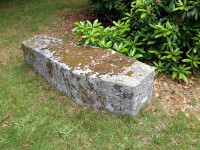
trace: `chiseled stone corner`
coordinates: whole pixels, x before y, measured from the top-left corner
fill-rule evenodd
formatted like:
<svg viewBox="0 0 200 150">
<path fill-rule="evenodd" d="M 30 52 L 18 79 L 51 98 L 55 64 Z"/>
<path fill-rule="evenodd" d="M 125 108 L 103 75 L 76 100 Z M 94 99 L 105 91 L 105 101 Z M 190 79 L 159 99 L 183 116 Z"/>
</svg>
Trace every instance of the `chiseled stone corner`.
<svg viewBox="0 0 200 150">
<path fill-rule="evenodd" d="M 143 105 L 151 100 L 154 80 L 154 69 L 146 64 L 131 59 L 123 55 L 110 50 L 108 50 L 97 48 L 75 46 L 64 42 L 60 39 L 44 36 L 36 36 L 22 43 L 22 48 L 24 53 L 24 57 L 27 64 L 44 77 L 59 90 L 64 92 L 69 96 L 73 97 L 78 104 L 85 104 L 97 108 L 101 108 L 117 114 L 125 114 L 136 115 L 137 113 Z"/>
</svg>

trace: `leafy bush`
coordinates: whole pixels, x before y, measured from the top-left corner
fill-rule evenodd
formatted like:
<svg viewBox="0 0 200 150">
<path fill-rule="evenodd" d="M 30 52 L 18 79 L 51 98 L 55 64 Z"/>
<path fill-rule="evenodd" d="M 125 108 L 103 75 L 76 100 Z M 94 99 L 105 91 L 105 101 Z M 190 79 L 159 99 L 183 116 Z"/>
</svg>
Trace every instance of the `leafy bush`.
<svg viewBox="0 0 200 150">
<path fill-rule="evenodd" d="M 118 22 L 113 21 L 113 25 L 105 28 L 96 19 L 93 24 L 89 21 L 81 22 L 76 22 L 77 27 L 73 29 L 73 33 L 82 37 L 80 44 L 86 44 L 99 47 L 112 49 L 120 53 L 122 53 L 135 59 L 148 60 L 152 62 L 156 69 L 156 74 L 163 72 L 172 75 L 172 78 L 178 78 L 188 82 L 186 75 L 191 74 L 192 71 L 199 68 L 200 62 L 200 0 L 167 0 L 163 1 L 157 0 L 134 0 L 131 4 L 131 8 L 128 13 L 124 13 L 125 17 L 117 21 Z"/>
</svg>

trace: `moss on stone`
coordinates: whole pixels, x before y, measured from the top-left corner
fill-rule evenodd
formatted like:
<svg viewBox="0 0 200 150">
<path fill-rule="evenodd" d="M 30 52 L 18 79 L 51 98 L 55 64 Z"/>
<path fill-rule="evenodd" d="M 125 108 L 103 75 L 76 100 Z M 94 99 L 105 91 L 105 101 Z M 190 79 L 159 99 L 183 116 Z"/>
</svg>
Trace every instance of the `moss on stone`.
<svg viewBox="0 0 200 150">
<path fill-rule="evenodd" d="M 65 43 L 61 44 L 57 43 L 58 44 L 53 43 L 55 44 L 51 44 L 48 48 L 50 51 L 54 52 L 54 58 L 58 59 L 62 62 L 66 63 L 71 68 L 74 70 L 86 70 L 88 69 L 92 71 L 87 73 L 87 75 L 95 74 L 100 75 L 110 74 L 111 75 L 118 74 L 124 71 L 125 69 L 133 64 L 134 60 L 123 55 L 118 53 L 114 53 L 111 51 L 99 48 L 85 47 L 81 47 L 72 45 Z"/>
<path fill-rule="evenodd" d="M 134 71 L 129 71 L 125 74 L 128 76 L 132 76 L 133 72 Z"/>
</svg>

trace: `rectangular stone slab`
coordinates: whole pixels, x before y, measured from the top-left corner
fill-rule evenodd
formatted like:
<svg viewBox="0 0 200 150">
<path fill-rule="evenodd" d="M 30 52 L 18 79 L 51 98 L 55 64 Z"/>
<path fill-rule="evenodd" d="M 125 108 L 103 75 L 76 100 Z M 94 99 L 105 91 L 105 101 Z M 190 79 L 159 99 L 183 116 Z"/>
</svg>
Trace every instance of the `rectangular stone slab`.
<svg viewBox="0 0 200 150">
<path fill-rule="evenodd" d="M 60 39 L 44 36 L 36 36 L 23 42 L 22 47 L 26 63 L 34 70 L 45 78 L 59 90 L 65 92 L 68 96 L 73 97 L 78 104 L 85 104 L 97 108 L 101 108 L 117 114 L 125 114 L 136 115 L 137 113 L 143 105 L 151 100 L 154 80 L 154 69 L 146 64 L 139 62 L 110 50 L 88 47 L 80 47 L 69 43 L 65 43 Z"/>
</svg>

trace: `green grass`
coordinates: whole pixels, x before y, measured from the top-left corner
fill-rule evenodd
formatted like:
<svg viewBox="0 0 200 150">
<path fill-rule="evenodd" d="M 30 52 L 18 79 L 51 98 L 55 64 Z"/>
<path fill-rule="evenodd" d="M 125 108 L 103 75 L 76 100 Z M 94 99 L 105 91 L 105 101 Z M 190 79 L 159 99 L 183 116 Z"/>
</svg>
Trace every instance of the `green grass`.
<svg viewBox="0 0 200 150">
<path fill-rule="evenodd" d="M 179 113 L 172 116 L 168 115 L 163 108 L 159 99 L 154 99 L 152 103 L 143 109 L 138 116 L 134 118 L 129 116 L 119 116 L 91 109 L 87 109 L 74 103 L 72 99 L 66 97 L 65 94 L 59 92 L 39 76 L 33 73 L 25 64 L 20 46 L 23 40 L 36 34 L 43 33 L 45 28 L 48 27 L 55 32 L 59 31 L 59 22 L 64 9 L 71 8 L 80 8 L 85 6 L 89 3 L 85 0 L 0 0 L 0 95 L 0 149 L 11 150 L 31 149 L 35 150 L 56 149 L 125 149 L 183 149 L 187 150 L 200 148 L 200 132 L 199 121 L 196 116 L 196 114 L 192 114 L 190 117 L 186 117 L 184 113 Z"/>
</svg>

